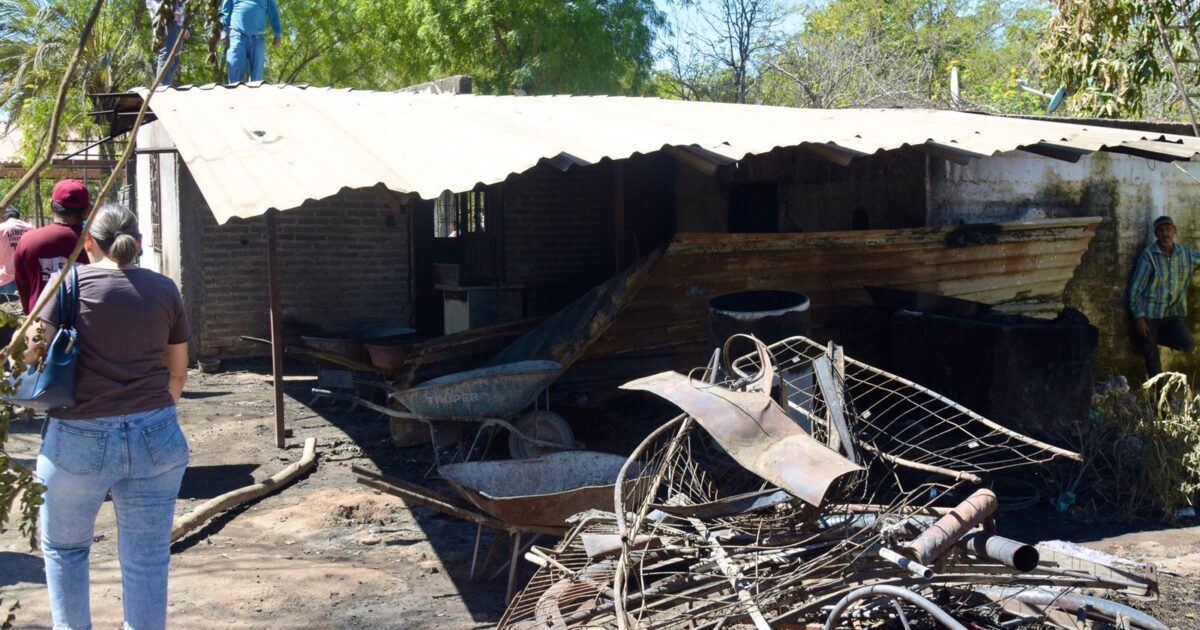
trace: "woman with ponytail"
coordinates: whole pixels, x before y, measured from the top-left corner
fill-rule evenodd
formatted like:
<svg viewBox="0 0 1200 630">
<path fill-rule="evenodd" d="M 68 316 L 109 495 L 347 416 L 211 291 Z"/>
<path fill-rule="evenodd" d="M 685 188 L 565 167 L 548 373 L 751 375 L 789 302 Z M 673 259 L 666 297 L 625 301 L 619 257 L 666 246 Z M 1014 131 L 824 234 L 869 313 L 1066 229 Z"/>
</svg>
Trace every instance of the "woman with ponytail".
<svg viewBox="0 0 1200 630">
<path fill-rule="evenodd" d="M 142 245 L 136 215 L 120 205 L 101 207 L 86 228 L 84 247 L 92 264 L 77 267 L 79 308 L 76 323 L 80 353 L 76 366 L 75 407 L 50 412 L 36 471 L 46 489 L 41 513 L 41 536 L 54 629 L 91 629 L 88 559 L 96 516 L 107 495 L 111 495 L 117 518 L 119 560 L 122 572 L 125 629 L 154 630 L 166 627 L 169 545 L 176 498 L 189 457 L 187 442 L 179 427 L 175 406 L 186 382 L 187 344 L 191 333 L 180 294 L 172 279 L 135 265 Z M 58 301 L 50 299 L 39 315 L 41 338 L 52 339 L 60 318 Z"/>
</svg>

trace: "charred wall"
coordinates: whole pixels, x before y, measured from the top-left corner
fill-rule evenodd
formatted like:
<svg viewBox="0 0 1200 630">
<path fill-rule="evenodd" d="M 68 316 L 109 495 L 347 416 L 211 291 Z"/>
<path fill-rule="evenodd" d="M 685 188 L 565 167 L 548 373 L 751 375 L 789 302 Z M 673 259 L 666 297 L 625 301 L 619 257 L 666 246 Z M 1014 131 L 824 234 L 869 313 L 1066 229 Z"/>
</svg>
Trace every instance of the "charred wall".
<svg viewBox="0 0 1200 630">
<path fill-rule="evenodd" d="M 1150 221 L 1160 214 L 1171 214 L 1179 224 L 1180 241 L 1193 246 L 1200 244 L 1200 188 L 1196 183 L 1200 165 L 1185 164 L 1186 174 L 1173 166 L 1125 155 L 1096 152 L 1074 164 L 1029 154 L 1015 152 L 959 166 L 931 159 L 930 182 L 930 225 L 947 225 L 961 222 L 1006 221 L 1069 217 L 1100 216 L 1104 220 L 1066 291 L 1064 303 L 1083 312 L 1100 331 L 1096 376 L 1103 379 L 1117 372 L 1140 381 L 1146 370 L 1135 349 L 1127 305 L 1127 284 L 1136 256 L 1151 238 Z M 1194 374 L 1200 366 L 1200 357 L 1163 350 L 1164 368 Z M 1200 293 L 1195 282 L 1188 298 L 1193 310 L 1188 320 L 1194 332 L 1200 332 Z"/>
<path fill-rule="evenodd" d="M 675 234 L 673 174 L 673 160 L 661 155 L 631 157 L 620 168 L 611 161 L 561 171 L 545 165 L 512 177 L 503 184 L 506 281 L 525 286 L 526 313 L 531 316 L 547 316 L 669 240 Z M 623 190 L 624 220 L 617 221 L 616 195 Z M 621 257 L 617 259 L 618 241 Z"/>
<path fill-rule="evenodd" d="M 855 159 L 847 166 L 842 166 L 798 148 L 781 148 L 766 154 L 747 157 L 735 167 L 723 167 L 712 177 L 683 164 L 676 165 L 676 191 L 679 232 L 724 232 L 729 230 L 730 200 L 739 185 L 769 183 L 777 187 L 779 217 L 778 230 L 784 232 L 812 232 L 923 227 L 926 214 L 925 155 L 908 148 Z"/>
</svg>

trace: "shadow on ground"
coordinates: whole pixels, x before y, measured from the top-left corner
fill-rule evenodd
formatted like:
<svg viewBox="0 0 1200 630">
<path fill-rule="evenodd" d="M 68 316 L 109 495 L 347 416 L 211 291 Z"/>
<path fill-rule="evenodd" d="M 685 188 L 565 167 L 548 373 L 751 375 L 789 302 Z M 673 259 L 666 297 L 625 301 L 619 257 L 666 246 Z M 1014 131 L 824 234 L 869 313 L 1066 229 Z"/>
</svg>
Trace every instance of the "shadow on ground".
<svg viewBox="0 0 1200 630">
<path fill-rule="evenodd" d="M 180 491 L 179 497 L 183 499 L 210 499 L 225 493 L 255 483 L 253 473 L 259 466 L 255 464 L 231 464 L 225 465 L 188 467 L 184 475 Z"/>
<path fill-rule="evenodd" d="M 354 408 L 342 402 L 316 401 L 291 423 L 299 427 L 304 418 L 319 416 L 344 433 L 348 439 L 322 445 L 322 461 L 353 460 L 357 464 L 452 497 L 459 497 L 452 487 L 436 477 L 433 448 L 429 445 L 400 448 L 391 441 L 388 419 L 377 413 Z M 504 612 L 509 555 L 507 535 L 486 530 L 480 535 L 479 564 L 483 565 L 490 548 L 494 546 L 493 557 L 481 579 L 469 580 L 469 574 L 477 532 L 476 525 L 421 507 L 414 507 L 414 518 L 437 555 L 474 620 L 481 623 L 494 624 Z M 677 414 L 672 408 L 640 397 L 599 410 L 586 411 L 555 409 L 571 423 L 577 438 L 590 450 L 626 455 L 655 427 Z M 294 401 L 312 401 L 313 382 L 290 378 L 284 382 L 285 394 Z M 500 432 L 485 455 L 489 459 L 508 459 L 507 435 Z M 521 588 L 532 574 L 534 566 L 522 560 L 518 564 L 517 589 Z M 287 376 L 294 377 L 315 375 L 315 369 L 292 363 L 287 365 Z M 264 362 L 236 366 L 256 373 L 269 374 L 269 366 Z M 557 541 L 541 537 L 535 541 L 539 546 L 553 546 Z M 529 536 L 524 536 L 521 544 L 529 544 Z M 468 435 L 474 427 L 468 426 Z"/>
<path fill-rule="evenodd" d="M 31 552 L 27 553 L 2 551 L 0 555 L 0 567 L 4 567 L 0 574 L 0 587 L 10 586 L 20 583 L 28 583 L 45 584 L 44 566 L 42 558 Z"/>
</svg>

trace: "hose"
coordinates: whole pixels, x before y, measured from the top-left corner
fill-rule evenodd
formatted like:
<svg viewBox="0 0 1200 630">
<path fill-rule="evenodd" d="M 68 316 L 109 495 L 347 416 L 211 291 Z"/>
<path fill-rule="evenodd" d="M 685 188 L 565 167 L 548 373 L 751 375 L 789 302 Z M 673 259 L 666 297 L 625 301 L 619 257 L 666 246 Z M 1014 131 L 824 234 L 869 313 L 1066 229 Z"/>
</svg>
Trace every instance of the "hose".
<svg viewBox="0 0 1200 630">
<path fill-rule="evenodd" d="M 838 602 L 830 613 L 824 626 L 824 630 L 834 630 L 843 613 L 850 605 L 856 601 L 877 596 L 885 596 L 892 600 L 901 599 L 917 607 L 931 615 L 934 619 L 950 630 L 967 630 L 967 628 L 954 619 L 946 612 L 924 597 L 910 590 L 890 585 L 875 585 L 862 587 L 849 593 Z"/>
</svg>

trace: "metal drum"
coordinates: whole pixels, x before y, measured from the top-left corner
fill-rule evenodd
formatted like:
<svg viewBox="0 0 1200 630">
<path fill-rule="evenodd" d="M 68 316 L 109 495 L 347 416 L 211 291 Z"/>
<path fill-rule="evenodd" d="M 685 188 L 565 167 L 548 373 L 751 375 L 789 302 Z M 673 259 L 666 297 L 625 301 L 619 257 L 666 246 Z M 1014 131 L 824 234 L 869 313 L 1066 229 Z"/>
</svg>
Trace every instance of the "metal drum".
<svg viewBox="0 0 1200 630">
<path fill-rule="evenodd" d="M 790 337 L 808 335 L 811 327 L 810 300 L 803 294 L 784 291 L 747 291 L 719 296 L 708 303 L 708 315 L 711 347 L 722 347 L 728 338 L 736 334 L 746 334 L 754 336 L 768 345 Z"/>
</svg>

